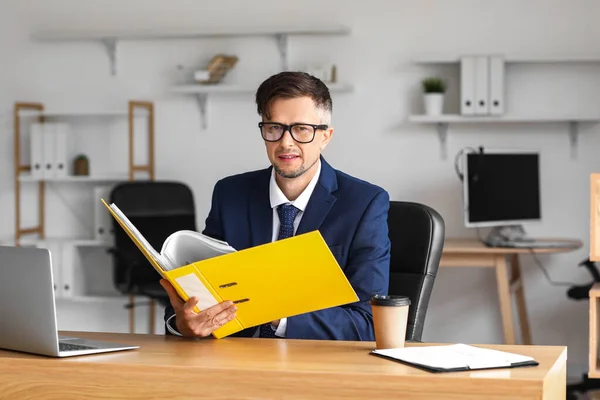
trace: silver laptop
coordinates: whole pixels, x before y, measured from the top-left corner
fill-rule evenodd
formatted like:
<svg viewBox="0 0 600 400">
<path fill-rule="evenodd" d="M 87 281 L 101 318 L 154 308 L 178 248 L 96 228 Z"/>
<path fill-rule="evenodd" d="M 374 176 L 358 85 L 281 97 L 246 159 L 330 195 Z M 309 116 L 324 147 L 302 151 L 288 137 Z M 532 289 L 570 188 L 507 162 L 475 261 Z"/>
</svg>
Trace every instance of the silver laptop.
<svg viewBox="0 0 600 400">
<path fill-rule="evenodd" d="M 52 269 L 50 252 L 46 249 L 0 246 L 0 348 L 49 356 L 62 357 L 101 353 L 140 348 L 136 346 L 111 343 L 72 337 L 59 337 L 58 333 L 53 285 Z"/>
</svg>

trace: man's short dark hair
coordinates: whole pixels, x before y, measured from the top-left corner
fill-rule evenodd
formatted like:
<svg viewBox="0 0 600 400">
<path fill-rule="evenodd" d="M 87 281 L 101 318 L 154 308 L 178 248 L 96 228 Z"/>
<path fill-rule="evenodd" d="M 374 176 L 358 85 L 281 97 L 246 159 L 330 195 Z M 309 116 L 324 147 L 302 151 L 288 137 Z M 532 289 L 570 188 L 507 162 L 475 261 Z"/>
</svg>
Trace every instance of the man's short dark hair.
<svg viewBox="0 0 600 400">
<path fill-rule="evenodd" d="M 259 87 L 256 93 L 256 101 L 258 114 L 262 117 L 269 119 L 270 117 L 269 112 L 271 103 L 277 99 L 288 99 L 302 97 L 310 97 L 314 102 L 316 107 L 324 111 L 324 117 L 329 119 L 332 111 L 332 101 L 328 87 L 319 79 L 307 73 L 285 71 L 272 76 L 263 82 Z"/>
</svg>

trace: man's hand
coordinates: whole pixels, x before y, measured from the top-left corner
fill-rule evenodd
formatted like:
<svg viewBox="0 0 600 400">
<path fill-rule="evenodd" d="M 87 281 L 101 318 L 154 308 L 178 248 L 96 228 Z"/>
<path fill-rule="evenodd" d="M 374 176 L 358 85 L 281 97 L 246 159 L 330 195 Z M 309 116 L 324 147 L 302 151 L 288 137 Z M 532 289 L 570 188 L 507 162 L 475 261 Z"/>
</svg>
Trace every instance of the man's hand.
<svg viewBox="0 0 600 400">
<path fill-rule="evenodd" d="M 176 315 L 176 327 L 181 334 L 186 337 L 205 337 L 211 334 L 216 329 L 235 318 L 235 312 L 237 308 L 232 301 L 227 301 L 213 306 L 197 314 L 193 309 L 198 302 L 198 299 L 194 297 L 185 302 L 180 298 L 175 289 L 167 280 L 161 278 L 160 283 L 167 293 Z"/>
<path fill-rule="evenodd" d="M 271 324 L 273 327 L 278 328 L 280 323 L 280 320 L 275 320 L 277 321 L 272 321 Z"/>
</svg>

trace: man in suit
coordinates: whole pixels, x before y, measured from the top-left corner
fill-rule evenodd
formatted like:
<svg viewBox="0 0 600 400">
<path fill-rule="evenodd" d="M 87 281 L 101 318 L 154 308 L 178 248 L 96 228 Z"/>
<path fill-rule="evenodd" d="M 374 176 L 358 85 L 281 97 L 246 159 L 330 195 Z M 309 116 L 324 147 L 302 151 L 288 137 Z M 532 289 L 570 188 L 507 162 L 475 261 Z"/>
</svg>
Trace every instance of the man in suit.
<svg viewBox="0 0 600 400">
<path fill-rule="evenodd" d="M 373 294 L 387 294 L 389 278 L 390 246 L 387 222 L 390 195 L 381 188 L 333 169 L 320 154 L 331 141 L 334 130 L 331 126 L 332 101 L 327 86 L 317 78 L 301 72 L 282 72 L 267 79 L 257 90 L 256 97 L 258 112 L 262 119 L 259 128 L 271 164 L 269 168 L 228 177 L 217 182 L 214 188 L 211 209 L 207 218 L 204 234 L 228 242 L 234 249 L 241 250 L 298 234 L 319 230 L 359 298 L 358 302 L 286 318 L 239 332 L 234 336 L 255 337 L 281 337 L 307 339 L 352 340 L 374 340 L 372 314 L 369 300 Z M 193 298 L 184 303 L 167 280 L 161 280 L 171 302 L 165 313 L 166 328 L 169 333 L 191 337 L 206 337 L 216 329 L 235 317 L 236 306 L 230 302 L 224 302 L 198 313 L 192 311 L 198 299 Z M 284 260 L 280 268 L 286 268 Z"/>
</svg>

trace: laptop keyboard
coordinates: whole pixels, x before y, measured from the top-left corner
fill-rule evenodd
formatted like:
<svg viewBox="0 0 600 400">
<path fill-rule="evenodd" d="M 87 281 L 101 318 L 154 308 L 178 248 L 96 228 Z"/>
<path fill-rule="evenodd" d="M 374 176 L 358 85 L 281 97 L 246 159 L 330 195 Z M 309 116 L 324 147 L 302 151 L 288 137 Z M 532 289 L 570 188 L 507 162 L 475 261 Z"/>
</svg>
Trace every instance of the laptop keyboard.
<svg viewBox="0 0 600 400">
<path fill-rule="evenodd" d="M 97 347 L 74 344 L 59 342 L 59 351 L 75 351 L 86 350 L 97 349 Z"/>
</svg>

